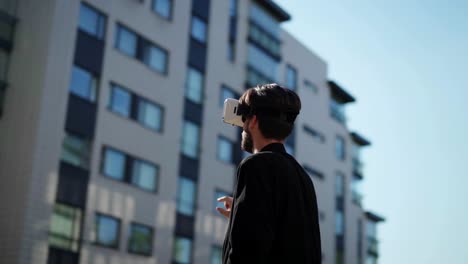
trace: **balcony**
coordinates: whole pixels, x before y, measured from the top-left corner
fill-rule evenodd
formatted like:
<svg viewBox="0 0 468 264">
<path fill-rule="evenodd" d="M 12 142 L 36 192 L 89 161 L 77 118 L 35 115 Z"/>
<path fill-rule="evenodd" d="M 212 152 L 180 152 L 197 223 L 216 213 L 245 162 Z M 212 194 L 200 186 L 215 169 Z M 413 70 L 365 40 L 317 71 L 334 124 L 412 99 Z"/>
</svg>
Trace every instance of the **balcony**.
<svg viewBox="0 0 468 264">
<path fill-rule="evenodd" d="M 377 239 L 372 237 L 367 237 L 367 250 L 368 254 L 375 256 L 378 256 L 379 254 L 378 245 L 379 243 Z"/>
<path fill-rule="evenodd" d="M 363 179 L 363 163 L 357 158 L 353 158 L 352 160 L 352 164 L 353 174 L 354 176 L 360 179 Z"/>
<path fill-rule="evenodd" d="M 346 118 L 344 108 L 345 107 L 332 99 L 330 102 L 330 114 L 332 118 L 343 124 L 347 123 L 346 122 Z"/>
</svg>

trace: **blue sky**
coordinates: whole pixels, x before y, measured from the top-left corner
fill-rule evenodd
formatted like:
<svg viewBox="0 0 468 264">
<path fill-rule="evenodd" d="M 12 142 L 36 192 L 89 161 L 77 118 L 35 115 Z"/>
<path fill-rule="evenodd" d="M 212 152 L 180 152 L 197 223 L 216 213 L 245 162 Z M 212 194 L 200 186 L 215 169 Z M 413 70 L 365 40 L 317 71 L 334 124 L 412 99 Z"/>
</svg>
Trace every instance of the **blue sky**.
<svg viewBox="0 0 468 264">
<path fill-rule="evenodd" d="M 363 151 L 362 159 L 365 163 L 364 206 L 386 217 L 387 221 L 378 228 L 381 242 L 381 264 L 410 263 L 448 263 L 453 264 L 468 263 L 468 139 L 468 41 L 468 1 L 456 0 L 447 1 L 421 0 L 363 1 L 337 0 L 275 0 L 292 15 L 292 20 L 284 24 L 284 28 L 328 62 L 330 78 L 335 80 L 357 98 L 357 103 L 348 106 L 349 127 L 370 139 L 374 145 Z"/>
</svg>

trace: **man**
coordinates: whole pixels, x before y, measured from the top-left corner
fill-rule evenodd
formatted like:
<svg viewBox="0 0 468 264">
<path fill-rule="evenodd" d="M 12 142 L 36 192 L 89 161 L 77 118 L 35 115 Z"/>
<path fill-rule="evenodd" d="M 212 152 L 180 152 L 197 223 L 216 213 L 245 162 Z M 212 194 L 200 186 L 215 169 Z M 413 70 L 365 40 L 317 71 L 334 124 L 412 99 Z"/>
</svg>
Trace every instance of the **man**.
<svg viewBox="0 0 468 264">
<path fill-rule="evenodd" d="M 254 154 L 242 160 L 237 171 L 237 181 L 234 191 L 234 197 L 222 197 L 217 200 L 223 202 L 225 208 L 216 207 L 217 211 L 229 219 L 229 223 L 223 247 L 223 264 L 270 263 L 297 264 L 316 264 L 321 263 L 321 244 L 316 197 L 313 184 L 309 176 L 295 159 L 284 150 L 284 140 L 292 131 L 295 119 L 301 108 L 300 98 L 292 91 L 275 84 L 267 84 L 248 89 L 239 99 L 239 106 L 246 110 L 242 115 L 243 127 L 241 149 Z"/>
</svg>

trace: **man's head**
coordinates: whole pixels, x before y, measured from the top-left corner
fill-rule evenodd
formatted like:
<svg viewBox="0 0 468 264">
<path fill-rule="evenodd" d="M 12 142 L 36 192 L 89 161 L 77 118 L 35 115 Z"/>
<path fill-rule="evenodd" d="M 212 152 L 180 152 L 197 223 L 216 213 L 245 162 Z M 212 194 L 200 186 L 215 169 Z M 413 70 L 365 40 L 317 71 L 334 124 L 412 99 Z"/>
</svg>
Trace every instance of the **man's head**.
<svg viewBox="0 0 468 264">
<path fill-rule="evenodd" d="M 297 94 L 292 91 L 277 84 L 265 84 L 248 89 L 239 99 L 240 105 L 248 106 L 249 113 L 243 115 L 244 127 L 242 142 L 242 149 L 251 153 L 253 152 L 254 142 L 273 140 L 278 141 L 283 141 L 291 132 L 293 128 L 295 119 L 299 113 L 301 108 L 301 102 Z"/>
</svg>

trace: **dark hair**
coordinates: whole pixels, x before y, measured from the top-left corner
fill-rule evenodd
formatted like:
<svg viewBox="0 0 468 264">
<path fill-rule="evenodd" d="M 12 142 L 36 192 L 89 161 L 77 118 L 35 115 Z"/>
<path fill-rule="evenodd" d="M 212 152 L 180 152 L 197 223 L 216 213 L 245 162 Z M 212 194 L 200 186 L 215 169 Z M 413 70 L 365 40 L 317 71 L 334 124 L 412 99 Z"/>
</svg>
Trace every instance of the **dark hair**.
<svg viewBox="0 0 468 264">
<path fill-rule="evenodd" d="M 241 105 L 247 105 L 250 109 L 250 113 L 244 117 L 247 118 L 256 115 L 259 123 L 259 129 L 265 138 L 281 140 L 285 139 L 291 132 L 293 128 L 295 119 L 299 113 L 301 108 L 301 102 L 299 96 L 294 92 L 275 83 L 271 84 L 263 84 L 249 89 L 240 97 L 239 101 Z"/>
</svg>

